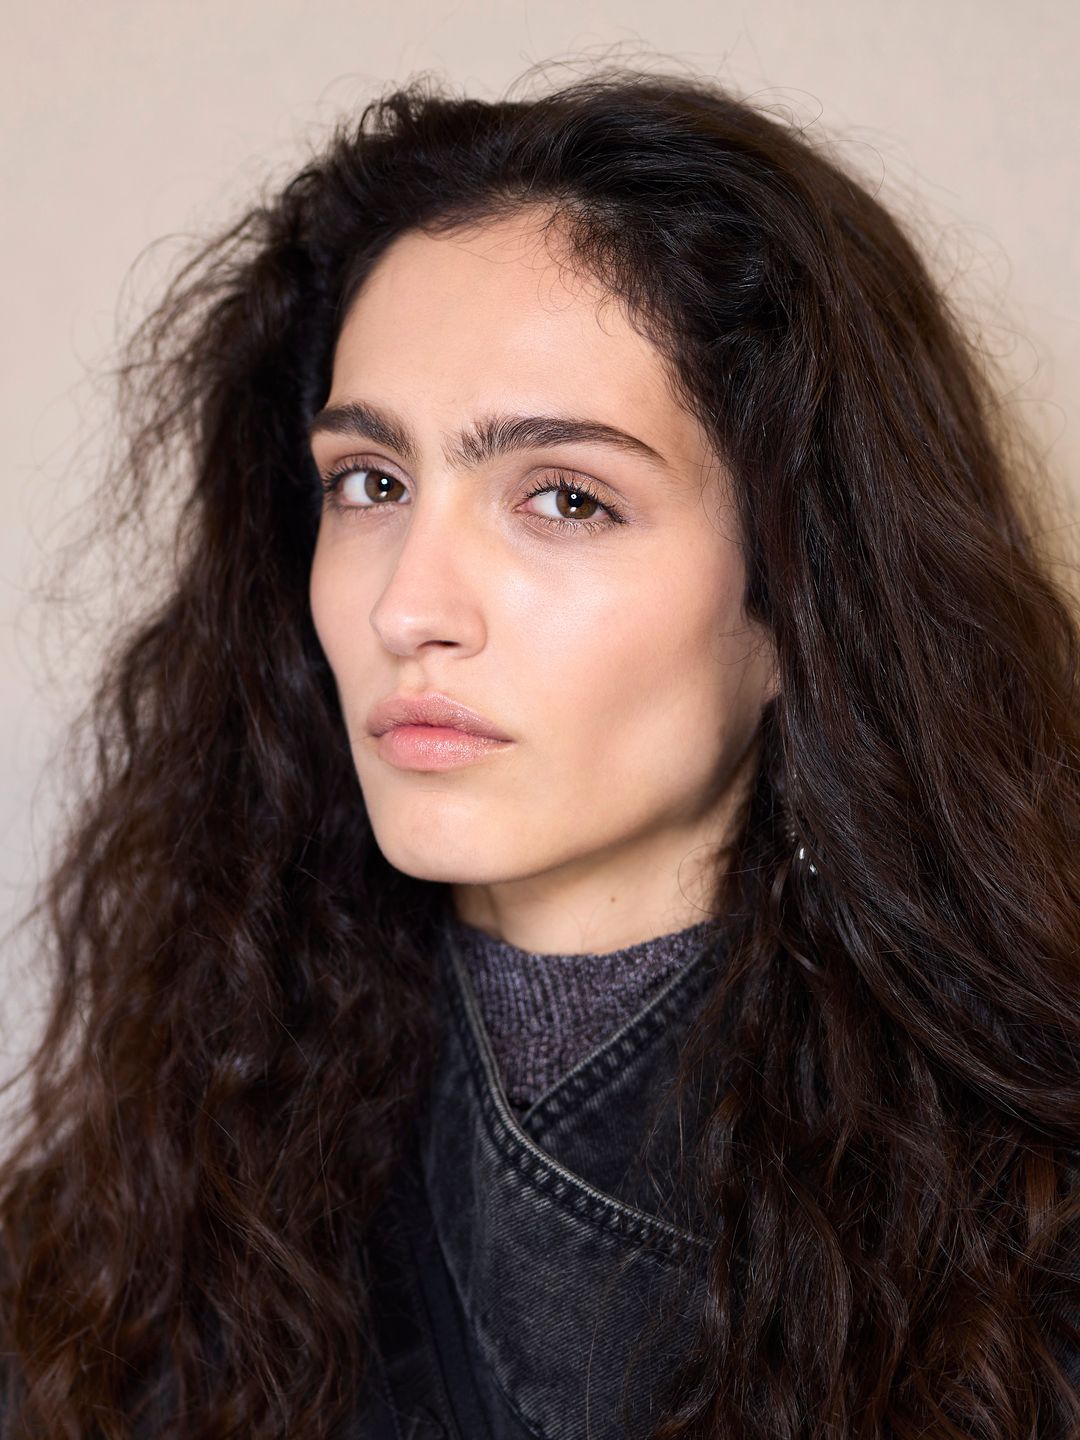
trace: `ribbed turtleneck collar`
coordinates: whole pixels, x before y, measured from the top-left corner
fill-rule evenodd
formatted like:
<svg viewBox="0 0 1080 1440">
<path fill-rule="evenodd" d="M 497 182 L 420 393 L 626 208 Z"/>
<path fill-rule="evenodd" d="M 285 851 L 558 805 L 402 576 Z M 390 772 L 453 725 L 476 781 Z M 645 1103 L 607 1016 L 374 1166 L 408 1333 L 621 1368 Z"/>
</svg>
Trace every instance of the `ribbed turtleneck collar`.
<svg viewBox="0 0 1080 1440">
<path fill-rule="evenodd" d="M 693 958 L 717 922 L 708 920 L 607 953 L 552 954 L 524 950 L 461 921 L 449 905 L 446 916 L 464 958 L 510 1103 L 523 1112 L 575 1064 L 641 1008 L 665 980 Z"/>
</svg>

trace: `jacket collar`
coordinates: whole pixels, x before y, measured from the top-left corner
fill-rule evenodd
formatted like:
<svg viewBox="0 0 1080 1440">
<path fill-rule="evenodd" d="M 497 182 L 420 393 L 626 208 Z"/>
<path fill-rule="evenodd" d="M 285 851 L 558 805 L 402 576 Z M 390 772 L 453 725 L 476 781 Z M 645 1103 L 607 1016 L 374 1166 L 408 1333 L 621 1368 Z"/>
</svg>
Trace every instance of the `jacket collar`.
<svg viewBox="0 0 1080 1440">
<path fill-rule="evenodd" d="M 661 1381 L 691 1342 L 704 1296 L 704 1263 L 709 1249 L 687 1199 L 670 1189 L 670 1171 L 681 1127 L 664 1085 L 674 1073 L 679 1041 L 715 975 L 722 943 L 711 938 L 610 1038 L 583 1058 L 520 1118 L 507 1101 L 465 964 L 449 930 L 436 967 L 444 1024 L 428 1108 L 421 1122 L 421 1163 L 435 1228 L 483 1374 L 483 1381 L 524 1427 L 545 1440 L 569 1440 L 585 1432 L 594 1440 L 621 1440 L 629 1428 L 618 1407 L 625 1398 L 629 1416 L 641 1420 Z"/>
</svg>

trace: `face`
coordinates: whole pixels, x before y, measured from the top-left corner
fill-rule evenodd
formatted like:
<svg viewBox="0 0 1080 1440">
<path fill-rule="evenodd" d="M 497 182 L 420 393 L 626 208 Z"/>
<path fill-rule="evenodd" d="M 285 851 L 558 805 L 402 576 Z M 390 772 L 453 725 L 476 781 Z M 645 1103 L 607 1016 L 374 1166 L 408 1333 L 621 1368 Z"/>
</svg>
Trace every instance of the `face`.
<svg viewBox="0 0 1080 1440">
<path fill-rule="evenodd" d="M 312 451 L 322 477 L 337 476 L 324 504 L 311 573 L 310 598 L 316 631 L 335 676 L 364 802 L 382 854 L 405 874 L 449 884 L 456 914 L 468 923 L 533 952 L 604 952 L 694 924 L 750 770 L 761 708 L 773 692 L 774 661 L 768 640 L 742 613 L 745 573 L 729 482 L 699 424 L 676 400 L 658 351 L 635 331 L 616 301 L 579 273 L 537 229 L 538 212 L 525 211 L 466 233 L 436 238 L 412 231 L 397 239 L 368 275 L 341 327 L 325 414 L 338 409 L 337 422 L 313 428 Z M 508 738 L 449 756 L 437 747 L 369 734 L 368 711 L 388 695 L 436 692 L 476 711 Z M 515 425 L 524 416 L 590 423 L 591 427 Z"/>
</svg>

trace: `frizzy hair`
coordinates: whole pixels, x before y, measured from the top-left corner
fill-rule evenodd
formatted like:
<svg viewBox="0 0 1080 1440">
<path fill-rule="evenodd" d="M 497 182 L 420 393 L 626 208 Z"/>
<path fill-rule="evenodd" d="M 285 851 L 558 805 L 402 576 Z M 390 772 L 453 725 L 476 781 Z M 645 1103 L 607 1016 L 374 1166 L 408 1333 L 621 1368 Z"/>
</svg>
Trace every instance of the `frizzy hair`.
<svg viewBox="0 0 1080 1440">
<path fill-rule="evenodd" d="M 54 975 L 50 1017 L 28 1071 L 33 1098 L 3 1174 L 0 1326 L 10 1371 L 5 1436 L 128 1436 L 138 1425 L 184 1440 L 331 1436 L 360 1391 L 372 1332 L 369 1236 L 438 1045 L 429 970 L 443 888 L 398 873 L 378 851 L 364 808 L 331 675 L 312 626 L 306 589 L 321 500 L 306 428 L 327 395 L 334 341 L 349 301 L 387 246 L 412 227 L 440 235 L 535 204 L 653 342 L 734 479 L 747 563 L 746 613 L 774 635 L 781 691 L 762 714 L 761 758 L 716 895 L 731 945 L 683 1051 L 680 1086 L 702 1102 L 692 1180 L 710 1217 L 709 1301 L 651 1440 L 1060 1440 L 1080 1427 L 1075 1355 L 1080 1104 L 1080 751 L 1077 617 L 1039 554 L 1018 494 L 1006 421 L 981 359 L 900 223 L 812 139 L 704 79 L 611 70 L 528 100 L 479 101 L 416 80 L 367 104 L 276 194 L 198 250 L 131 338 L 121 389 L 130 434 L 115 510 L 148 511 L 180 453 L 188 488 L 176 522 L 175 573 L 152 613 L 114 645 L 91 710 L 97 769 L 41 893 Z M 792 867 L 791 822 L 814 865 Z"/>
</svg>

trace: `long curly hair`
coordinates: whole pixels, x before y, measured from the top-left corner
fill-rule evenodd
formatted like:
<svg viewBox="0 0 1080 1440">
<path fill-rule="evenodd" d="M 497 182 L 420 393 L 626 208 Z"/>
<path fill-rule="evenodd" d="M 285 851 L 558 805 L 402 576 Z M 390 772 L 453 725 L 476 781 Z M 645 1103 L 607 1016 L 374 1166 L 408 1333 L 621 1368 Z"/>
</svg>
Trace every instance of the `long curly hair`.
<svg viewBox="0 0 1080 1440">
<path fill-rule="evenodd" d="M 683 1048 L 678 1084 L 703 1104 L 691 1173 L 709 1223 L 708 1301 L 651 1440 L 1032 1440 L 1080 1433 L 1077 1333 L 1080 1095 L 1080 743 L 1076 609 L 1042 553 L 1022 484 L 1026 456 L 985 359 L 905 228 L 819 140 L 704 78 L 613 68 L 528 99 L 468 99 L 421 75 L 339 122 L 295 176 L 190 255 L 125 343 L 117 393 L 124 447 L 107 480 L 114 523 L 176 506 L 152 612 L 116 636 L 86 718 L 95 763 L 36 901 L 53 982 L 47 1024 L 23 1074 L 29 1097 L 0 1185 L 0 1328 L 9 1380 L 5 1435 L 121 1438 L 152 1417 L 157 1437 L 329 1437 L 360 1393 L 374 1334 L 370 1235 L 429 1073 L 438 1023 L 428 999 L 444 886 L 402 875 L 380 854 L 362 801 L 332 676 L 309 615 L 308 580 L 322 497 L 306 429 L 327 395 L 335 337 L 351 297 L 393 239 L 416 226 L 438 235 L 534 205 L 549 207 L 579 264 L 623 300 L 734 477 L 746 551 L 746 611 L 775 637 L 780 691 L 762 713 L 760 758 L 715 900 L 730 923 L 730 949 Z M 793 863 L 791 828 L 811 865 Z"/>
</svg>

